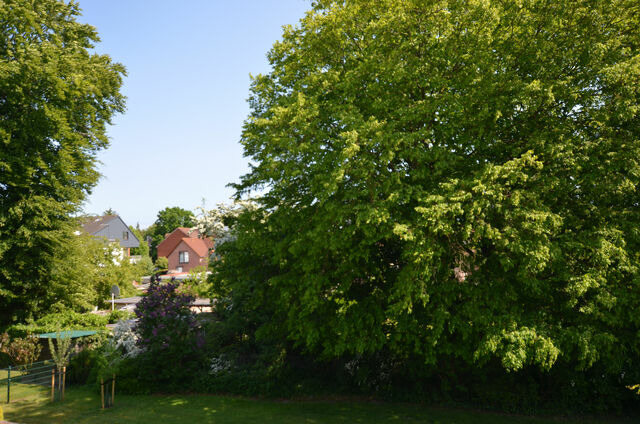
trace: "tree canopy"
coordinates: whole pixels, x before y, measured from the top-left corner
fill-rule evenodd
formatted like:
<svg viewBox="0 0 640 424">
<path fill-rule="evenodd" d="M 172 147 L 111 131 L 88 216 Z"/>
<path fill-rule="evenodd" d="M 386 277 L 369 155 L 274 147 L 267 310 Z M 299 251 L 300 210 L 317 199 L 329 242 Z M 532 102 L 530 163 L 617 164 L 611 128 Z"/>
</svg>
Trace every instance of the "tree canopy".
<svg viewBox="0 0 640 424">
<path fill-rule="evenodd" d="M 238 197 L 257 192 L 262 211 L 241 219 L 235 244 L 245 250 L 227 246 L 229 257 L 217 263 L 217 281 L 254 296 L 247 305 L 269 304 L 275 318 L 262 322 L 260 332 L 278 331 L 308 350 L 328 356 L 389 350 L 400 357 L 417 354 L 425 363 L 437 363 L 439 357 L 453 356 L 478 365 L 495 358 L 509 371 L 533 364 L 546 370 L 562 359 L 585 369 L 598 362 L 617 369 L 639 352 L 640 260 L 640 109 L 640 15 L 637 1 L 530 0 L 505 2 L 389 0 L 355 1 L 318 1 L 297 27 L 288 27 L 268 55 L 272 71 L 253 78 L 250 101 L 251 111 L 242 135 L 242 145 L 254 165 L 236 186 Z"/>
<path fill-rule="evenodd" d="M 47 292 L 56 250 L 72 237 L 72 225 L 69 216 L 75 212 L 97 181 L 99 176 L 95 166 L 97 152 L 108 146 L 106 127 L 114 114 L 124 110 L 124 98 L 119 92 L 125 72 L 124 66 L 114 62 L 106 55 L 95 54 L 90 50 L 99 39 L 94 27 L 75 21 L 80 12 L 77 4 L 53 0 L 2 0 L 0 7 L 0 324 L 23 319 L 46 307 Z"/>
</svg>

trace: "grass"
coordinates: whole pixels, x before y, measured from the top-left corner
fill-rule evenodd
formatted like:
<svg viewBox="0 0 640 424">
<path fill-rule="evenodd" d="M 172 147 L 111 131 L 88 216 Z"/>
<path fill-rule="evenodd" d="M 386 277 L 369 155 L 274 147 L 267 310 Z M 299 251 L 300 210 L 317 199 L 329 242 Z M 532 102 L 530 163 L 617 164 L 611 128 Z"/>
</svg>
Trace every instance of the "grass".
<svg viewBox="0 0 640 424">
<path fill-rule="evenodd" d="M 570 424 L 622 423 L 631 421 L 608 419 L 579 419 L 541 418 L 496 414 L 466 410 L 452 410 L 405 404 L 335 401 L 287 401 L 257 400 L 233 397 L 206 395 L 164 395 L 136 396 L 116 395 L 115 407 L 101 411 L 99 396 L 92 387 L 75 387 L 68 390 L 64 402 L 50 403 L 46 401 L 34 402 L 19 402 L 3 405 L 5 419 L 25 424 L 50 423 L 135 423 L 139 424 L 178 423 L 214 423 L 218 424 L 247 423 L 279 423 L 283 424 L 304 423 L 314 424 L 333 423 L 370 423 L 375 424 L 390 423 L 469 424 L 539 424 L 551 422 Z"/>
<path fill-rule="evenodd" d="M 8 378 L 8 373 L 7 369 L 0 369 L 0 381 Z M 12 369 L 11 372 L 11 376 L 14 377 L 21 375 L 23 375 L 25 372 L 18 369 Z"/>
</svg>

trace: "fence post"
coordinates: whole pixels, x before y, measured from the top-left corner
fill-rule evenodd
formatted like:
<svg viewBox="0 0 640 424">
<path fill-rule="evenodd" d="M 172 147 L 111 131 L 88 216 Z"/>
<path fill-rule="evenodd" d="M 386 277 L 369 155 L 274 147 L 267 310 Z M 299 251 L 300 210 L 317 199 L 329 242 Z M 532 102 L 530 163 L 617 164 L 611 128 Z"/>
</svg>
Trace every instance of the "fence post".
<svg viewBox="0 0 640 424">
<path fill-rule="evenodd" d="M 111 402 L 111 406 L 114 406 L 115 390 L 115 374 L 113 374 L 112 377 L 112 393 Z"/>
<path fill-rule="evenodd" d="M 66 366 L 64 366 L 63 369 L 62 385 L 61 400 L 64 401 L 65 390 L 66 380 Z"/>
<path fill-rule="evenodd" d="M 10 403 L 10 395 L 11 377 L 11 366 L 9 365 L 7 369 L 7 404 Z"/>
<path fill-rule="evenodd" d="M 55 380 L 55 368 L 52 368 L 51 371 L 51 402 L 54 402 L 54 398 Z"/>
<path fill-rule="evenodd" d="M 100 379 L 101 387 L 101 395 L 102 409 L 104 409 L 105 408 L 104 403 L 104 383 L 103 378 Z"/>
</svg>

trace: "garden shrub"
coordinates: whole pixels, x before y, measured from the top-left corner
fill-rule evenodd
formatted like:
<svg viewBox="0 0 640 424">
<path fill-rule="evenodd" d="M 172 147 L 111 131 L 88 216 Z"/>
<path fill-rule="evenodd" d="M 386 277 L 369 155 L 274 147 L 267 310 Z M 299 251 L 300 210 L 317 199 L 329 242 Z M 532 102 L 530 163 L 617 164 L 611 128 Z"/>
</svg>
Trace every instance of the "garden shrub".
<svg viewBox="0 0 640 424">
<path fill-rule="evenodd" d="M 188 389 L 192 378 L 199 370 L 202 365 L 202 354 L 201 350 L 204 346 L 204 338 L 194 312 L 190 310 L 189 305 L 193 300 L 192 296 L 178 292 L 178 285 L 172 282 L 165 284 L 151 284 L 148 293 L 138 304 L 136 309 L 137 323 L 135 330 L 138 336 L 138 345 L 141 351 L 136 360 L 140 368 L 140 374 L 147 384 L 154 390 L 166 391 Z"/>
<path fill-rule="evenodd" d="M 89 382 L 89 375 L 96 365 L 96 360 L 98 353 L 95 349 L 84 349 L 71 358 L 67 371 L 67 382 L 70 384 L 85 384 Z"/>
<path fill-rule="evenodd" d="M 27 321 L 27 323 L 13 325 L 6 330 L 12 337 L 23 337 L 29 334 L 37 334 L 54 332 L 64 330 L 105 330 L 105 327 L 109 321 L 108 317 L 90 313 L 80 313 L 70 310 L 63 311 L 49 314 L 35 321 Z"/>
<path fill-rule="evenodd" d="M 30 365 L 37 360 L 42 350 L 42 345 L 40 344 L 38 339 L 32 336 L 10 338 L 7 333 L 3 333 L 0 337 L 0 352 L 6 355 L 12 365 Z"/>
<path fill-rule="evenodd" d="M 127 320 L 131 319 L 135 317 L 135 313 L 130 311 L 122 310 L 114 310 L 109 313 L 108 318 L 108 323 L 111 324 L 115 324 L 119 322 L 120 321 Z"/>
</svg>

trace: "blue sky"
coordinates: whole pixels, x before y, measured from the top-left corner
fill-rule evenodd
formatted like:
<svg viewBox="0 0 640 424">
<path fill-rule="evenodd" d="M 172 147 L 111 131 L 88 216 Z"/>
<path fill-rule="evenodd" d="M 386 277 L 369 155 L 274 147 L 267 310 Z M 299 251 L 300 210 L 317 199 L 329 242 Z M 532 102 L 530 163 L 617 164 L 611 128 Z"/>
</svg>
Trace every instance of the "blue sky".
<svg viewBox="0 0 640 424">
<path fill-rule="evenodd" d="M 192 210 L 205 200 L 205 207 L 212 208 L 218 203 L 227 201 L 233 192 L 226 185 L 239 179 L 248 169 L 239 141 L 243 122 L 250 112 L 246 100 L 249 94 L 250 74 L 267 73 L 269 69 L 266 55 L 273 43 L 281 37 L 283 25 L 295 25 L 310 7 L 310 0 L 268 0 L 220 1 L 190 0 L 182 2 L 158 0 L 79 0 L 83 15 L 79 20 L 95 26 L 102 40 L 96 47 L 97 52 L 107 54 L 128 68 L 122 91 L 127 97 L 127 112 L 117 116 L 109 130 L 111 146 L 99 154 L 100 172 L 104 175 L 83 207 L 85 212 L 99 214 L 110 207 L 118 212 L 127 224 L 145 228 L 155 221 L 157 212 L 166 207 L 177 206 Z"/>
</svg>

